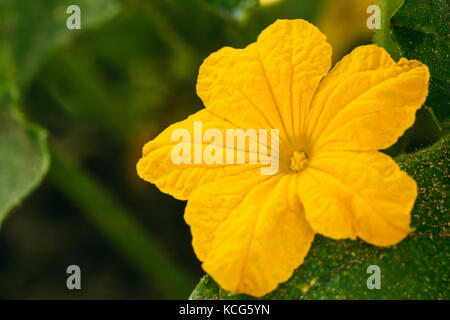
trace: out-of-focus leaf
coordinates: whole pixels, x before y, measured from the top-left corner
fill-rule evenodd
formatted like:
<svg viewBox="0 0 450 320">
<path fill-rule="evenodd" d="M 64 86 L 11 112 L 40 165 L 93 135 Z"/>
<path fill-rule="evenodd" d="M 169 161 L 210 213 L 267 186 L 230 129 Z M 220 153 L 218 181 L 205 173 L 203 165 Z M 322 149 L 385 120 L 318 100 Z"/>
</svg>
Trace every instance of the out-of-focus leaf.
<svg viewBox="0 0 450 320">
<path fill-rule="evenodd" d="M 375 43 L 380 46 L 386 49 L 395 60 L 398 60 L 400 57 L 400 51 L 397 44 L 392 40 L 391 30 L 390 26 L 390 22 L 392 17 L 399 9 L 403 4 L 405 0 L 378 0 L 377 4 L 380 8 L 381 20 L 380 29 L 377 30 L 375 36 Z"/>
<path fill-rule="evenodd" d="M 412 213 L 412 231 L 406 239 L 391 248 L 376 247 L 360 241 L 343 240 L 336 241 L 321 236 L 317 236 L 304 262 L 294 273 L 290 279 L 264 298 L 269 299 L 450 299 L 449 280 L 450 269 L 448 262 L 450 258 L 449 209 L 448 187 L 450 178 L 447 164 L 450 156 L 449 137 L 447 137 L 429 148 L 414 154 L 400 156 L 396 159 L 400 166 L 417 181 L 419 191 L 418 198 Z M 246 299 L 251 297 L 243 295 L 233 295 L 223 290 L 207 275 L 200 282 L 191 295 L 190 299 Z M 367 285 L 368 274 L 366 269 L 372 265 L 378 265 L 381 270 L 381 290 L 368 290 Z"/>
<path fill-rule="evenodd" d="M 48 170 L 49 160 L 45 131 L 36 126 L 25 121 L 17 109 L 13 108 L 8 100 L 4 98 L 0 100 L 0 157 L 1 161 L 0 170 L 0 225 L 5 218 L 8 212 L 33 190 L 39 183 Z"/>
<path fill-rule="evenodd" d="M 0 170 L 0 226 L 7 214 L 7 213 L 38 185 L 40 181 L 47 171 L 49 163 L 49 158 L 47 150 L 46 137 L 45 131 L 25 121 L 13 103 L 17 100 L 18 90 L 15 84 L 15 67 L 11 50 L 3 44 L 0 44 L 0 157 L 1 161 Z"/>
<path fill-rule="evenodd" d="M 66 23 L 68 16 L 65 9 L 74 2 L 66 0 L 29 1 L 25 0 L 7 0 L 0 2 L 0 70 L 0 158 L 2 162 L 0 169 L 0 223 L 4 220 L 6 214 L 37 186 L 48 169 L 49 161 L 45 131 L 25 120 L 23 116 L 17 108 L 20 88 L 26 85 L 39 66 L 40 61 L 50 49 L 78 32 L 67 28 Z M 81 9 L 81 29 L 86 28 L 114 15 L 118 10 L 119 2 L 115 0 L 101 0 L 95 1 L 81 0 L 76 3 Z"/>
<path fill-rule="evenodd" d="M 51 130 L 55 128 L 64 129 L 65 135 L 72 130 L 86 129 L 96 133 L 97 138 L 101 134 L 107 133 L 110 139 L 119 142 L 125 141 L 137 126 L 156 118 L 155 114 L 161 111 L 170 89 L 175 91 L 172 85 L 180 80 L 170 70 L 172 64 L 180 64 L 180 61 L 167 58 L 172 52 L 161 39 L 164 36 L 159 34 L 147 10 L 132 5 L 100 28 L 86 32 L 78 37 L 76 42 L 65 45 L 50 55 L 40 69 L 37 77 L 30 85 L 23 105 L 28 114 Z M 64 128 L 60 123 L 65 123 Z"/>
<path fill-rule="evenodd" d="M 222 14 L 230 17 L 236 20 L 241 20 L 245 19 L 250 12 L 258 5 L 259 1 L 257 0 L 203 0 L 212 6 L 211 7 L 218 9 Z"/>
<path fill-rule="evenodd" d="M 25 84 L 37 70 L 40 62 L 44 55 L 52 48 L 63 41 L 85 29 L 103 21 L 111 17 L 117 13 L 119 8 L 119 0 L 80 0 L 76 1 L 66 0 L 49 0 L 41 1 L 19 0 L 4 0 L 0 2 L 0 39 L 12 47 L 14 55 L 16 59 L 17 71 L 17 78 L 20 85 Z M 70 15 L 66 13 L 67 7 L 74 4 L 79 5 L 81 12 L 81 30 L 69 30 L 66 25 L 66 20 Z"/>
<path fill-rule="evenodd" d="M 373 30 L 368 29 L 366 23 L 368 16 L 366 12 L 368 7 L 376 3 L 376 0 L 326 0 L 322 6 L 317 19 L 317 26 L 327 37 L 327 41 L 331 44 L 333 51 L 333 62 L 339 61 L 345 54 L 349 52 L 357 45 L 370 43 L 374 33 Z"/>
</svg>

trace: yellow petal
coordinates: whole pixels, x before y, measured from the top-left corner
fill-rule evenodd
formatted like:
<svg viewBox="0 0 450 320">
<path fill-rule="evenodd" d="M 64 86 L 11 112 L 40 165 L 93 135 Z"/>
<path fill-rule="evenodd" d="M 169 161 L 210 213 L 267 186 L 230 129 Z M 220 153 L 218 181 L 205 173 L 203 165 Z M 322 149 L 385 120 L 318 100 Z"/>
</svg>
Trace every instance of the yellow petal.
<svg viewBox="0 0 450 320">
<path fill-rule="evenodd" d="M 304 170 L 299 178 L 299 195 L 305 209 L 306 217 L 314 231 L 328 237 L 336 239 L 347 238 L 353 239 L 357 236 L 369 243 L 381 246 L 393 245 L 403 239 L 409 233 L 410 214 L 417 195 L 417 189 L 415 181 L 399 168 L 395 161 L 388 156 L 376 151 L 363 152 L 341 151 L 325 152 L 311 160 L 308 168 Z"/>
<path fill-rule="evenodd" d="M 289 143 L 293 141 L 293 137 L 298 136 L 313 95 L 322 77 L 327 73 L 331 63 L 331 47 L 325 41 L 325 37 L 316 27 L 304 20 L 278 20 L 260 34 L 257 41 L 243 49 L 224 48 L 210 55 L 204 62 L 200 68 L 197 85 L 197 93 L 204 103 L 205 107 L 213 113 L 232 122 L 238 127 L 269 128 L 275 128 L 280 129 L 280 140 Z"/>
<path fill-rule="evenodd" d="M 308 133 L 315 150 L 325 147 L 335 150 L 377 150 L 387 148 L 393 144 L 415 120 L 415 112 L 424 102 L 428 92 L 429 71 L 426 66 L 415 60 L 401 59 L 397 64 L 393 61 L 385 50 L 374 45 L 359 47 L 342 59 L 324 79 L 312 103 L 311 111 L 308 117 L 309 128 Z"/>
<path fill-rule="evenodd" d="M 185 219 L 190 226 L 193 237 L 193 247 L 205 270 L 226 290 L 249 294 L 255 296 L 261 296 L 275 289 L 279 283 L 286 281 L 302 262 L 308 251 L 314 235 L 305 218 L 303 209 L 296 192 L 296 175 L 278 175 L 269 177 L 246 172 L 237 176 L 225 178 L 217 183 L 210 183 L 196 190 L 189 199 L 186 210 Z"/>
<path fill-rule="evenodd" d="M 226 145 L 224 139 L 220 144 L 223 156 L 223 164 L 207 164 L 202 158 L 202 163 L 196 164 L 194 160 L 195 153 L 194 128 L 194 121 L 201 121 L 203 134 L 209 129 L 215 129 L 220 131 L 225 140 L 226 134 L 226 129 L 236 129 L 232 124 L 213 115 L 205 109 L 203 109 L 184 120 L 171 125 L 154 139 L 146 144 L 143 149 L 143 155 L 137 164 L 137 171 L 139 176 L 143 179 L 154 184 L 163 192 L 171 195 L 178 199 L 185 200 L 199 186 L 224 176 L 233 175 L 249 170 L 261 167 L 261 163 L 249 164 L 249 155 L 248 148 L 245 150 L 232 149 L 236 153 L 244 153 L 246 158 L 245 164 L 226 164 Z M 184 143 L 185 146 L 191 150 L 190 164 L 181 163 L 176 165 L 172 158 L 172 153 L 176 145 L 180 145 L 180 140 L 172 141 L 172 134 L 177 129 L 184 129 L 189 132 L 191 138 L 190 143 Z M 201 144 L 200 153 L 203 154 L 206 147 L 212 143 L 219 144 L 219 141 L 206 141 L 202 139 Z M 267 147 L 259 144 L 259 139 L 256 143 L 258 148 Z"/>
</svg>

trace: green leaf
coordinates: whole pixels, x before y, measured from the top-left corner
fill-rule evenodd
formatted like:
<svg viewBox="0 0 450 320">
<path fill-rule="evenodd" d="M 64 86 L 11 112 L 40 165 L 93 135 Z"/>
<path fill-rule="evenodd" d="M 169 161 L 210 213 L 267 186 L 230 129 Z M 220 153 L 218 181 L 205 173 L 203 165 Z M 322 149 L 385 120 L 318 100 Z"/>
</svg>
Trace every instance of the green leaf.
<svg viewBox="0 0 450 320">
<path fill-rule="evenodd" d="M 52 48 L 61 43 L 85 29 L 101 22 L 113 16 L 118 12 L 119 6 L 119 0 L 80 0 L 76 1 L 66 0 L 51 0 L 41 1 L 19 0 L 7 0 L 0 3 L 0 38 L 10 45 L 15 56 L 17 68 L 17 78 L 18 82 L 22 87 L 32 77 L 37 70 L 41 60 Z M 66 20 L 69 16 L 66 12 L 68 6 L 73 4 L 79 5 L 81 12 L 81 30 L 69 30 L 66 25 Z"/>
<path fill-rule="evenodd" d="M 0 167 L 0 226 L 3 221 L 10 210 L 24 199 L 40 182 L 48 170 L 49 162 L 49 158 L 46 139 L 46 132 L 36 126 L 25 121 L 17 109 L 12 107 L 5 99 L 0 100 L 0 157 L 2 164 Z"/>
<path fill-rule="evenodd" d="M 400 51 L 396 43 L 392 39 L 391 31 L 390 26 L 390 21 L 393 16 L 399 9 L 403 4 L 405 0 L 378 0 L 377 4 L 380 8 L 381 13 L 380 29 L 377 30 L 375 36 L 375 43 L 380 46 L 386 49 L 395 60 L 398 60 L 400 57 Z"/>
<path fill-rule="evenodd" d="M 436 144 L 422 151 L 396 158 L 400 166 L 417 181 L 419 193 L 412 215 L 412 231 L 407 238 L 395 246 L 388 248 L 375 247 L 359 240 L 355 241 L 347 240 L 336 241 L 317 235 L 304 263 L 294 273 L 290 280 L 282 284 L 274 291 L 262 298 L 267 299 L 450 299 L 449 278 L 450 270 L 448 262 L 450 260 L 449 215 L 448 211 L 449 205 L 448 191 L 449 179 L 448 164 L 450 153 L 449 143 L 450 138 L 446 137 Z M 223 290 L 207 275 L 200 282 L 191 295 L 190 299 L 247 299 L 253 298 L 245 295 L 233 295 Z M 381 270 L 381 290 L 368 290 L 366 283 L 368 277 L 367 268 L 371 265 L 378 265 Z"/>
<path fill-rule="evenodd" d="M 0 47 L 0 157 L 2 164 L 0 167 L 0 226 L 7 215 L 7 213 L 38 185 L 40 181 L 47 171 L 49 163 L 46 140 L 46 132 L 25 121 L 15 106 L 14 102 L 18 97 L 18 90 L 15 84 L 15 67 L 13 62 L 12 53 L 3 43 Z"/>
</svg>

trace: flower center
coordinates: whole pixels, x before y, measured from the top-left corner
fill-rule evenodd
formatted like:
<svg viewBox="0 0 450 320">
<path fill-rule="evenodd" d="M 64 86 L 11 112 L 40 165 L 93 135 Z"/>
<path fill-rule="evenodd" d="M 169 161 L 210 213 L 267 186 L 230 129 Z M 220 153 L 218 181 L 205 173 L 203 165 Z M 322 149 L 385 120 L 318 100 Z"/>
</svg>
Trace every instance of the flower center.
<svg viewBox="0 0 450 320">
<path fill-rule="evenodd" d="M 295 151 L 291 157 L 290 158 L 290 169 L 295 172 L 298 172 L 302 170 L 306 167 L 308 163 L 308 159 L 306 153 L 302 151 Z"/>
</svg>

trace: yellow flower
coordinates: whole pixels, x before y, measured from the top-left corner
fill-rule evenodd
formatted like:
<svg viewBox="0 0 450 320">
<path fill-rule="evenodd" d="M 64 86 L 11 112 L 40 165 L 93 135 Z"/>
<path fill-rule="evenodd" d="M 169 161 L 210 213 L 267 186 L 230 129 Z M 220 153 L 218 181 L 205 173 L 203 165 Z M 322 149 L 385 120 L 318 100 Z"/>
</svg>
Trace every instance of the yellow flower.
<svg viewBox="0 0 450 320">
<path fill-rule="evenodd" d="M 418 61 L 402 59 L 396 64 L 384 49 L 371 45 L 359 47 L 342 59 L 331 71 L 331 48 L 324 36 L 316 27 L 303 20 L 278 20 L 263 31 L 255 42 L 243 49 L 224 48 L 210 55 L 200 67 L 196 91 L 206 107 L 185 120 L 171 126 L 144 146 L 142 159 L 136 165 L 140 177 L 157 185 L 160 190 L 179 199 L 188 199 L 185 215 L 193 236 L 193 247 L 205 270 L 226 290 L 260 296 L 272 291 L 278 284 L 287 280 L 304 259 L 316 233 L 335 239 L 360 238 L 369 243 L 380 246 L 394 245 L 409 233 L 410 214 L 417 194 L 416 183 L 388 156 L 377 151 L 391 146 L 415 120 L 415 112 L 424 102 L 428 92 L 429 70 Z M 202 121 L 204 129 L 215 128 L 224 132 L 230 128 L 279 128 L 279 172 L 274 175 L 262 175 L 259 170 L 262 164 L 174 164 L 170 153 L 178 141 L 172 141 L 171 134 L 175 129 L 184 128 L 193 133 L 193 121 Z"/>
</svg>

